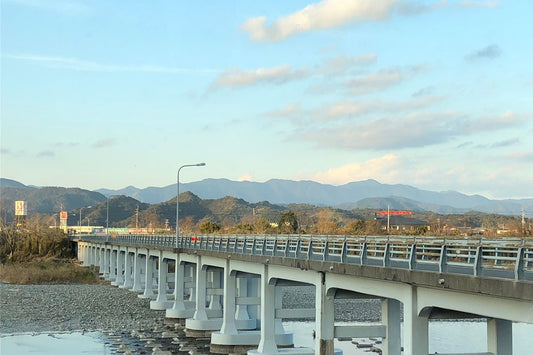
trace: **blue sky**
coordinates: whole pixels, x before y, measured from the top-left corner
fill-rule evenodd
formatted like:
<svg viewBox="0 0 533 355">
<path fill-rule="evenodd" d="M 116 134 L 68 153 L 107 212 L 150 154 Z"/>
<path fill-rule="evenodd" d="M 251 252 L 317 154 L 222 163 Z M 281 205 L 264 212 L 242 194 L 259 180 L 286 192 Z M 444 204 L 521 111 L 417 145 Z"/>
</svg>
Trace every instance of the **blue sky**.
<svg viewBox="0 0 533 355">
<path fill-rule="evenodd" d="M 533 198 L 533 26 L 531 22 L 532 0 L 484 1 L 331 0 L 319 1 L 93 1 L 71 0 L 3 0 L 1 7 L 1 175 L 29 185 L 79 187 L 86 189 L 161 186 L 175 183 L 178 165 L 205 162 L 205 167 L 182 170 L 179 181 L 188 182 L 211 178 L 259 181 L 274 179 L 310 180 L 336 185 L 368 179 L 391 184 L 399 183 L 436 191 L 453 190 L 495 198 Z"/>
</svg>

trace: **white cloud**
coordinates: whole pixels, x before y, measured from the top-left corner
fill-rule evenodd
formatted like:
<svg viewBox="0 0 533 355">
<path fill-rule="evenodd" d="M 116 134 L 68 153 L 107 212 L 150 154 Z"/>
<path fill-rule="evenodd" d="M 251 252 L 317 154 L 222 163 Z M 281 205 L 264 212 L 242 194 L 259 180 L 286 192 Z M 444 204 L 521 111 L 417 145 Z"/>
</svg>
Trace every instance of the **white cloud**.
<svg viewBox="0 0 533 355">
<path fill-rule="evenodd" d="M 33 55 L 21 55 L 5 54 L 3 57 L 12 59 L 38 63 L 43 64 L 49 67 L 82 71 L 115 72 L 140 72 L 163 73 L 168 73 L 172 74 L 190 72 L 213 72 L 216 70 L 206 69 L 200 69 L 180 68 L 151 65 L 128 66 L 120 65 L 113 65 L 103 64 L 72 58 L 57 57 Z"/>
<path fill-rule="evenodd" d="M 385 19 L 389 17 L 397 0 L 360 0 L 356 1 L 348 0 L 324 0 L 315 4 L 309 5 L 303 9 L 281 18 L 275 21 L 271 25 L 267 25 L 267 18 L 263 16 L 252 18 L 246 21 L 241 25 L 241 29 L 248 33 L 253 40 L 262 41 L 278 41 L 286 38 L 298 33 L 331 28 L 351 23 L 367 21 L 377 21 Z"/>
<path fill-rule="evenodd" d="M 423 64 L 406 68 L 395 68 L 383 69 L 373 73 L 347 81 L 344 85 L 352 94 L 357 95 L 365 94 L 379 90 L 383 90 L 400 83 L 415 76 L 424 69 Z"/>
<path fill-rule="evenodd" d="M 335 185 L 340 185 L 355 181 L 370 179 L 377 179 L 382 182 L 393 181 L 396 177 L 397 173 L 397 169 L 401 164 L 401 159 L 398 155 L 392 154 L 387 154 L 387 155 L 361 163 L 357 162 L 350 163 L 337 168 L 332 168 L 326 171 L 319 172 L 309 177 L 311 180 L 323 183 Z"/>
<path fill-rule="evenodd" d="M 498 1 L 480 1 L 466 0 L 458 2 L 449 2 L 448 0 L 430 1 L 385 0 L 325 0 L 312 4 L 300 10 L 276 20 L 269 24 L 265 16 L 250 18 L 241 25 L 241 30 L 247 32 L 254 41 L 262 41 L 273 42 L 282 40 L 299 33 L 328 29 L 361 22 L 386 20 L 394 14 L 406 16 L 416 15 L 444 8 L 494 8 L 498 6 Z"/>
<path fill-rule="evenodd" d="M 212 88 L 230 87 L 235 88 L 254 85 L 261 83 L 267 83 L 282 84 L 289 81 L 302 79 L 308 77 L 310 74 L 307 69 L 293 69 L 288 64 L 271 68 L 261 68 L 251 71 L 245 71 L 238 69 L 229 69 L 222 73 L 212 84 Z"/>
<path fill-rule="evenodd" d="M 411 112 L 425 108 L 430 106 L 445 99 L 445 96 L 424 96 L 426 97 L 412 98 L 406 101 L 388 101 L 376 100 L 362 101 L 346 100 L 324 105 L 318 108 L 306 110 L 301 108 L 300 104 L 290 104 L 283 108 L 269 112 L 265 115 L 272 117 L 301 118 L 293 123 L 306 126 L 311 124 L 330 123 L 337 121 L 354 119 L 367 115 L 378 113 L 390 113 Z"/>
<path fill-rule="evenodd" d="M 465 122 L 463 129 L 470 132 L 489 131 L 493 131 L 513 127 L 521 124 L 526 121 L 526 116 L 517 114 L 513 110 L 509 110 L 503 114 L 499 116 L 495 116 L 485 117 L 469 122 Z"/>
<path fill-rule="evenodd" d="M 323 74 L 329 76 L 341 75 L 346 73 L 350 69 L 354 67 L 362 66 L 366 66 L 374 63 L 377 61 L 378 55 L 376 54 L 362 54 L 355 56 L 338 56 L 327 60 L 322 66 L 319 71 Z"/>
<path fill-rule="evenodd" d="M 237 181 L 255 181 L 251 173 L 247 173 L 237 179 Z"/>
</svg>

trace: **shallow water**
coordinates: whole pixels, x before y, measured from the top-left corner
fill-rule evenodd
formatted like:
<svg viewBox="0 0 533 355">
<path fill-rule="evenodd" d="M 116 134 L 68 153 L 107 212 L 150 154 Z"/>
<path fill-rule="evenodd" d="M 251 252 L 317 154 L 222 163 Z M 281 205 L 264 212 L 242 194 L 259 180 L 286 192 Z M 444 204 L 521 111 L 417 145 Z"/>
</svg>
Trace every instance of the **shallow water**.
<svg viewBox="0 0 533 355">
<path fill-rule="evenodd" d="M 32 334 L 0 335 L 0 355 L 47 354 L 116 354 L 119 347 L 117 340 L 97 332 L 83 333 L 76 332 L 72 333 Z M 429 323 L 430 353 L 443 353 L 486 352 L 487 348 L 486 322 L 480 321 L 437 321 Z M 533 324 L 514 323 L 513 328 L 513 349 L 515 354 L 529 354 L 533 346 Z M 312 335 L 314 327 L 314 322 L 284 322 L 285 329 L 294 333 L 294 343 L 296 347 L 313 347 L 313 340 Z M 343 350 L 344 354 L 352 355 L 373 354 L 362 349 L 358 349 L 349 341 L 341 341 L 335 340 L 335 347 Z M 196 355 L 202 353 L 195 350 Z M 336 324 L 349 324 L 337 322 Z"/>
<path fill-rule="evenodd" d="M 83 333 L 74 332 L 76 333 L 31 334 L 25 334 L 3 335 L 0 338 L 0 354 L 4 355 L 49 354 L 112 354 L 116 353 L 117 347 L 112 344 L 103 334 L 97 332 Z"/>
</svg>

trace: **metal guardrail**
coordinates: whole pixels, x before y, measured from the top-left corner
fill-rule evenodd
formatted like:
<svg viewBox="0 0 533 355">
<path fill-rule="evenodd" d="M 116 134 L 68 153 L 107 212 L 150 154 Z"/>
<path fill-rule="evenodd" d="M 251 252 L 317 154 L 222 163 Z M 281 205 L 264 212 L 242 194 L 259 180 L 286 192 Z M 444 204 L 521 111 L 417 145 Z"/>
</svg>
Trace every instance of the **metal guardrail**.
<svg viewBox="0 0 533 355">
<path fill-rule="evenodd" d="M 286 257 L 307 260 L 314 260 L 385 267 L 444 273 L 510 279 L 517 281 L 533 282 L 533 239 L 477 239 L 455 238 L 390 236 L 322 236 L 300 235 L 180 235 L 177 247 L 187 249 L 194 249 L 257 255 Z M 176 247 L 176 235 L 152 235 L 140 234 L 110 236 L 94 235 L 72 236 L 78 240 L 98 243 L 107 242 L 114 244 L 131 244 L 149 246 Z"/>
</svg>

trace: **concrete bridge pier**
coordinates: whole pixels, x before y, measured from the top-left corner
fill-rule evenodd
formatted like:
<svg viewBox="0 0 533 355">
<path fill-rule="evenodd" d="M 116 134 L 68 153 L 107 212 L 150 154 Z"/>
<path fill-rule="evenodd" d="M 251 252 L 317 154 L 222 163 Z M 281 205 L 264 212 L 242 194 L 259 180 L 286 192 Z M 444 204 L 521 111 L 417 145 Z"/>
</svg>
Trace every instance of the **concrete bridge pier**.
<svg viewBox="0 0 533 355">
<path fill-rule="evenodd" d="M 107 247 L 103 247 L 105 248 L 102 248 L 103 260 L 103 276 L 105 280 L 109 280 L 110 272 L 110 251 Z"/>
<path fill-rule="evenodd" d="M 190 301 L 185 301 L 185 295 L 186 283 L 189 278 L 186 278 L 186 269 L 190 272 L 190 268 L 186 267 L 185 263 L 179 261 L 179 257 L 177 256 L 175 266 L 175 281 L 174 300 L 173 304 L 171 308 L 166 310 L 165 317 L 171 319 L 179 320 L 179 322 L 184 324 L 186 318 L 192 318 L 194 314 L 195 310 L 195 303 Z"/>
<path fill-rule="evenodd" d="M 116 270 L 117 262 L 116 257 L 117 259 L 117 250 L 113 248 L 110 251 L 110 256 L 109 275 L 109 281 L 113 282 L 114 281 L 116 280 L 117 275 Z"/>
<path fill-rule="evenodd" d="M 150 255 L 148 253 L 145 257 L 145 280 L 144 285 L 145 283 L 144 293 L 137 296 L 140 298 L 154 299 L 155 297 L 153 290 L 153 282 L 152 278 L 153 274 L 153 262 L 151 259 Z"/>
<path fill-rule="evenodd" d="M 150 308 L 156 310 L 165 310 L 172 307 L 173 301 L 167 299 L 167 290 L 168 284 L 167 280 L 168 270 L 168 259 L 164 258 L 162 250 L 158 258 L 159 262 L 158 275 L 158 292 L 156 300 L 150 302 Z"/>
<path fill-rule="evenodd" d="M 141 257 L 137 250 L 136 252 L 133 253 L 133 284 L 131 288 L 131 291 L 136 292 L 138 292 L 142 291 L 141 282 Z"/>
<path fill-rule="evenodd" d="M 123 276 L 124 270 L 124 260 L 125 254 L 120 248 L 117 250 L 116 265 L 116 277 L 114 282 L 111 282 L 112 285 L 119 286 L 124 284 L 124 274 Z"/>
<path fill-rule="evenodd" d="M 131 289 L 133 285 L 133 277 L 132 272 L 133 274 L 132 265 L 132 256 L 128 249 L 127 248 L 125 252 L 124 267 L 124 284 L 118 287 L 122 288 Z"/>
<path fill-rule="evenodd" d="M 249 293 L 248 286 L 257 286 L 253 283 L 249 283 L 248 280 L 257 276 L 242 273 L 238 276 L 236 271 L 232 271 L 230 267 L 230 261 L 227 259 L 224 271 L 223 322 L 220 331 L 211 333 L 211 352 L 229 354 L 257 348 L 261 337 L 260 331 L 256 330 L 257 324 L 257 319 L 249 315 L 247 307 L 249 303 L 251 306 L 255 299 L 248 297 Z M 279 346 L 292 346 L 292 337 L 286 337 L 276 334 L 276 340 Z M 236 304 L 242 302 L 243 304 Z"/>
<path fill-rule="evenodd" d="M 382 339 L 382 355 L 401 355 L 401 316 L 400 301 L 386 298 L 381 300 L 381 307 L 382 323 L 385 327 L 385 335 Z"/>
<path fill-rule="evenodd" d="M 207 299 L 207 280 L 209 265 L 203 264 L 200 255 L 197 258 L 198 261 L 196 265 L 196 307 L 195 312 L 192 318 L 186 319 L 185 324 L 185 332 L 188 337 L 209 337 L 212 332 L 221 328 L 223 319 L 221 317 L 221 310 L 206 309 Z M 210 272 L 220 272 L 216 269 Z"/>
<path fill-rule="evenodd" d="M 419 315 L 417 307 L 418 298 L 417 293 L 417 288 L 414 286 L 411 287 L 410 297 L 404 298 L 404 354 L 421 355 L 427 355 L 429 352 L 428 325 L 429 322 L 428 315 L 423 314 Z"/>
<path fill-rule="evenodd" d="M 487 320 L 487 329 L 488 349 L 489 353 L 496 355 L 512 354 L 512 321 L 492 318 Z"/>
<path fill-rule="evenodd" d="M 99 274 L 103 274 L 104 262 L 103 252 L 103 248 L 99 247 L 97 250 L 97 264 L 99 268 Z"/>
</svg>

